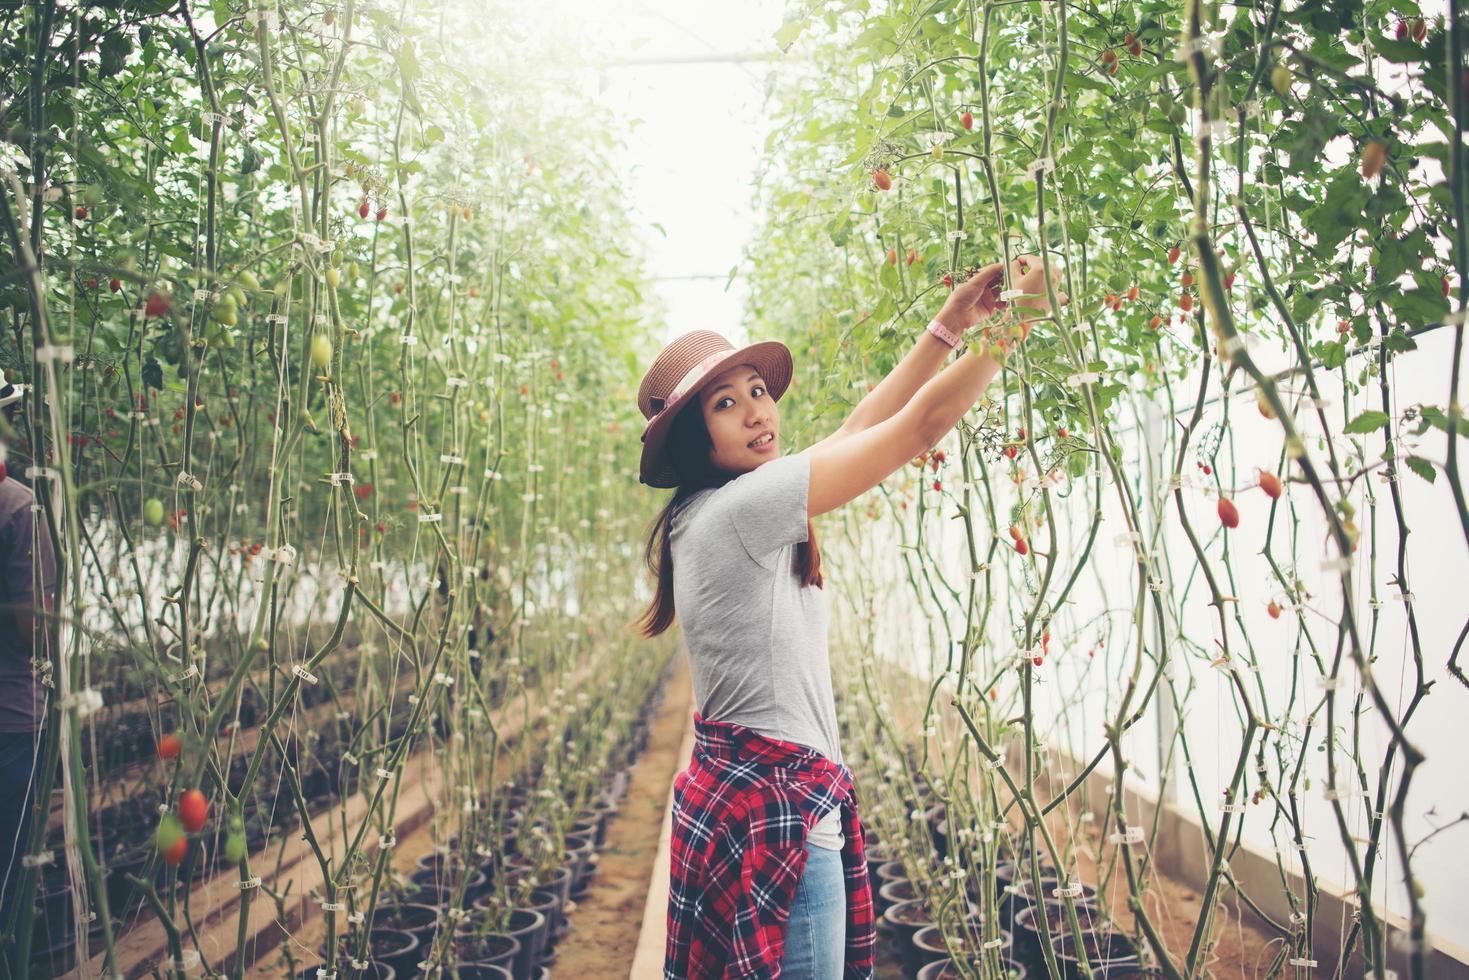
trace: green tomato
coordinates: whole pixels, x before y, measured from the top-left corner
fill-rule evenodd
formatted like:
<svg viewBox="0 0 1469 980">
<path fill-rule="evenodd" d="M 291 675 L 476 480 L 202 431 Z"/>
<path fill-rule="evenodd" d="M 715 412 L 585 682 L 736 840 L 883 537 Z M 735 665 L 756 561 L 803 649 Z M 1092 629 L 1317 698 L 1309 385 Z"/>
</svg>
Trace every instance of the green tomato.
<svg viewBox="0 0 1469 980">
<path fill-rule="evenodd" d="M 326 281 L 330 288 L 334 290 L 339 286 L 340 280 L 340 271 L 335 267 L 328 267 L 325 272 Z"/>
<path fill-rule="evenodd" d="M 232 864 L 237 864 L 244 856 L 246 852 L 246 840 L 244 834 L 239 832 L 232 832 L 227 837 L 224 849 L 224 858 Z"/>
<path fill-rule="evenodd" d="M 242 307 L 248 305 L 248 298 L 242 287 L 238 284 L 232 284 L 228 290 L 228 294 L 235 302 L 238 306 Z"/>
<path fill-rule="evenodd" d="M 211 313 L 216 322 L 229 326 L 237 324 L 237 310 L 236 303 L 233 297 L 227 295 L 216 301 Z"/>
<path fill-rule="evenodd" d="M 356 261 L 347 263 L 346 270 L 349 280 L 356 280 L 359 275 L 359 267 Z"/>
<path fill-rule="evenodd" d="M 1272 87 L 1280 96 L 1284 97 L 1290 93 L 1293 79 L 1292 71 L 1284 65 L 1277 65 L 1272 70 L 1270 78 Z"/>
<path fill-rule="evenodd" d="M 161 817 L 155 833 L 155 843 L 160 851 L 166 851 L 173 847 L 182 837 L 184 832 L 183 827 L 178 817 L 172 813 L 166 813 Z"/>
<path fill-rule="evenodd" d="M 317 334 L 312 338 L 310 350 L 310 357 L 313 364 L 320 370 L 324 372 L 329 369 L 333 352 L 331 340 L 323 334 Z"/>
<path fill-rule="evenodd" d="M 164 517 L 164 508 L 162 502 L 157 498 L 150 498 L 144 503 L 143 513 L 145 521 L 152 526 L 160 526 Z"/>
<path fill-rule="evenodd" d="M 253 291 L 260 291 L 262 287 L 256 276 L 248 270 L 243 270 L 238 274 L 237 281 L 245 287 L 243 288 Z"/>
<path fill-rule="evenodd" d="M 1168 121 L 1177 127 L 1183 125 L 1187 117 L 1187 109 L 1180 103 L 1175 101 L 1168 111 Z"/>
</svg>

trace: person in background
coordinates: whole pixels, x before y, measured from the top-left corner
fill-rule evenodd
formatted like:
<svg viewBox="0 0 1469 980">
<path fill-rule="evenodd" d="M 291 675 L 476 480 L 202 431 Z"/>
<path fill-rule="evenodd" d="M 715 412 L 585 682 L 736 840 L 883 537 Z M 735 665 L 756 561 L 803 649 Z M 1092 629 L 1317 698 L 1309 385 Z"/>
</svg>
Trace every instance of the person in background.
<svg viewBox="0 0 1469 980">
<path fill-rule="evenodd" d="M 46 661 L 44 622 L 39 619 L 53 608 L 56 583 L 55 554 L 46 524 L 32 507 L 36 499 L 32 488 L 8 473 L 5 459 L 14 430 L 12 424 L 24 393 L 20 385 L 0 384 L 0 409 L 5 417 L 0 429 L 0 934 L 12 929 L 13 898 L 22 876 L 22 857 L 26 852 L 34 787 L 43 750 L 42 737 L 47 699 L 34 665 L 37 660 Z M 16 962 L 10 961 L 9 976 L 24 976 Z M 6 960 L 15 957 L 16 942 L 6 944 Z M 34 585 L 39 577 L 43 589 L 38 604 Z"/>
</svg>

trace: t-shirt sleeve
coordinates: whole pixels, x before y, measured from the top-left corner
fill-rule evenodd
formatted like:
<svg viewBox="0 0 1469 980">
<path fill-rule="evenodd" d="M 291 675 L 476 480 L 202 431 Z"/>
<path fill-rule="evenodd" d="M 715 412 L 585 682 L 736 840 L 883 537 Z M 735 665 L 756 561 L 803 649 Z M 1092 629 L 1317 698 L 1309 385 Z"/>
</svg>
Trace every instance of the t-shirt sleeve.
<svg viewBox="0 0 1469 980">
<path fill-rule="evenodd" d="M 41 515 L 31 512 L 28 500 L 24 505 L 14 507 L 5 517 L 3 531 L 0 535 L 0 586 L 12 604 L 27 605 L 34 603 L 33 575 L 32 566 L 34 560 L 40 564 L 42 583 L 47 592 L 54 595 L 56 580 L 54 552 L 46 525 Z M 40 533 L 33 552 L 32 542 L 33 529 L 38 527 Z"/>
<path fill-rule="evenodd" d="M 809 450 L 775 459 L 735 479 L 723 488 L 723 507 L 740 541 L 752 560 L 771 570 L 781 548 L 808 540 L 808 496 L 810 472 Z"/>
</svg>

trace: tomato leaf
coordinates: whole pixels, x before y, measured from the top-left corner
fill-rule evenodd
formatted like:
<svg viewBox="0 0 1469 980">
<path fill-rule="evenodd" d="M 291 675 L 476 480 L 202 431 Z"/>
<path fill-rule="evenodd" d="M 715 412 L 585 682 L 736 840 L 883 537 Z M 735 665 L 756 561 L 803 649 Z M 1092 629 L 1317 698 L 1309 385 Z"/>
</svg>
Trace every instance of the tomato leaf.
<svg viewBox="0 0 1469 980">
<path fill-rule="evenodd" d="M 1345 425 L 1342 432 L 1352 434 L 1363 434 L 1373 431 L 1386 425 L 1390 418 L 1385 413 L 1374 410 L 1368 410 L 1360 414 Z"/>
<path fill-rule="evenodd" d="M 1420 457 L 1414 456 L 1407 456 L 1404 461 L 1411 470 L 1423 479 L 1430 483 L 1434 483 L 1436 479 L 1436 470 L 1430 462 Z"/>
</svg>

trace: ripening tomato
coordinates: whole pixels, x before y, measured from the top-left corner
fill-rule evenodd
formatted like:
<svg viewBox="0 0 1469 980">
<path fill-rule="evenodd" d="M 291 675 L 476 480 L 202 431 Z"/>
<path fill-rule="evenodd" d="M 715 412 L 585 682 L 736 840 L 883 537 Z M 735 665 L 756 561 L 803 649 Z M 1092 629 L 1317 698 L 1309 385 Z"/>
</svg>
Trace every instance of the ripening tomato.
<svg viewBox="0 0 1469 980">
<path fill-rule="evenodd" d="M 915 249 L 910 248 L 907 252 L 906 259 L 906 264 L 911 267 L 917 257 L 917 253 Z"/>
<path fill-rule="evenodd" d="M 365 196 L 361 201 L 358 208 L 358 214 L 361 219 L 366 219 L 369 215 L 371 209 L 367 198 Z"/>
<path fill-rule="evenodd" d="M 879 189 L 886 191 L 891 188 L 891 179 L 887 172 L 881 168 L 872 173 L 874 182 Z"/>
<path fill-rule="evenodd" d="M 177 734 L 169 733 L 160 738 L 157 745 L 158 758 L 167 760 L 179 758 L 183 746 Z"/>
<path fill-rule="evenodd" d="M 1282 485 L 1278 477 L 1274 474 L 1267 471 L 1262 471 L 1259 478 L 1259 487 L 1272 499 L 1279 499 L 1282 493 Z"/>
<path fill-rule="evenodd" d="M 1236 528 L 1239 523 L 1239 515 L 1236 507 L 1228 497 L 1221 497 L 1218 502 L 1217 511 L 1222 525 L 1227 528 Z"/>
<path fill-rule="evenodd" d="M 169 848 L 160 848 L 162 859 L 168 864 L 175 867 L 181 864 L 187 854 L 188 846 L 188 837 L 180 836 Z"/>
<path fill-rule="evenodd" d="M 115 277 L 109 279 L 108 287 L 111 292 L 116 293 L 120 291 L 122 287 L 120 279 Z"/>
<path fill-rule="evenodd" d="M 1023 556 L 1028 554 L 1029 549 L 1027 541 L 1024 538 L 1020 538 L 1015 541 L 1014 546 L 1017 553 Z"/>
<path fill-rule="evenodd" d="M 888 265 L 896 265 L 897 261 L 897 253 L 895 248 L 888 248 L 886 255 L 886 260 Z"/>
<path fill-rule="evenodd" d="M 208 820 L 208 802 L 202 791 L 195 789 L 189 789 L 182 794 L 179 804 L 179 818 L 185 829 L 191 832 L 198 832 L 204 827 Z"/>
<path fill-rule="evenodd" d="M 145 316 L 150 317 L 163 317 L 169 310 L 169 298 L 163 294 L 155 291 L 148 296 L 145 306 Z"/>
<path fill-rule="evenodd" d="M 380 222 L 386 219 L 388 215 L 388 207 L 385 205 L 381 205 L 377 210 L 375 214 L 375 220 Z"/>
<path fill-rule="evenodd" d="M 1169 264 L 1176 263 L 1181 254 L 1181 250 L 1179 246 L 1175 245 L 1168 250 L 1167 257 Z"/>
<path fill-rule="evenodd" d="M 973 126 L 973 117 L 971 112 L 967 110 L 962 113 L 960 118 L 961 124 L 965 130 L 972 130 Z"/>
<path fill-rule="evenodd" d="M 1267 614 L 1273 619 L 1279 619 L 1281 612 L 1281 608 L 1278 603 L 1272 600 L 1267 607 Z"/>
</svg>

